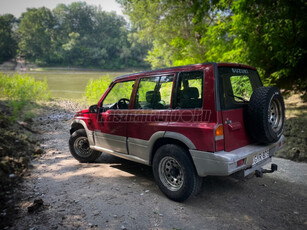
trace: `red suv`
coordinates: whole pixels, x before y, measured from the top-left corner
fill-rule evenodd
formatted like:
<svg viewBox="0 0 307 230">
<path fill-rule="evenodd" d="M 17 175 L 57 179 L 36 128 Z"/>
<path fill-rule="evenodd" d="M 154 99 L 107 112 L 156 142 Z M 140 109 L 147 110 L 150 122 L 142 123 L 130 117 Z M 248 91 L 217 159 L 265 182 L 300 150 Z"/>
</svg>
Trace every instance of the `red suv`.
<svg viewBox="0 0 307 230">
<path fill-rule="evenodd" d="M 246 65 L 226 63 L 205 63 L 157 70 L 122 76 L 115 79 L 96 105 L 76 113 L 71 126 L 69 145 L 71 153 L 79 162 L 94 162 L 103 152 L 140 163 L 152 166 L 155 179 L 162 192 L 172 200 L 181 201 L 185 200 L 200 190 L 203 177 L 208 175 L 219 176 L 226 176 L 236 173 L 246 176 L 253 173 L 261 176 L 264 171 L 261 167 L 270 162 L 273 155 L 276 151 L 283 147 L 284 141 L 283 133 L 285 117 L 285 111 L 283 99 L 279 90 L 274 87 L 264 87 L 255 68 Z M 272 171 L 276 170 L 278 166 L 272 164 Z"/>
</svg>

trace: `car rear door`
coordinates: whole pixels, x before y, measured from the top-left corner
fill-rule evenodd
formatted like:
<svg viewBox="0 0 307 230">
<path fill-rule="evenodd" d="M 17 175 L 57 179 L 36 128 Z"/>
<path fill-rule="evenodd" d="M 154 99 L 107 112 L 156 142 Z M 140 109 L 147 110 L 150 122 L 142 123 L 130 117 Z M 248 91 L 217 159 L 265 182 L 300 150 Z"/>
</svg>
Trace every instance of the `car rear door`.
<svg viewBox="0 0 307 230">
<path fill-rule="evenodd" d="M 167 128 L 169 122 L 171 101 L 172 90 L 174 79 L 174 74 L 166 74 L 164 75 L 144 76 L 139 78 L 138 85 L 134 101 L 134 109 L 129 111 L 129 118 L 127 134 L 128 134 L 128 144 L 129 154 L 146 160 L 147 162 L 149 155 L 149 148 L 150 142 L 155 138 L 162 137 Z"/>
<path fill-rule="evenodd" d="M 230 66 L 223 67 L 219 67 L 218 70 L 220 93 L 222 112 L 222 116 L 224 132 L 224 139 L 225 151 L 231 151 L 238 148 L 242 147 L 251 143 L 251 140 L 248 134 L 247 119 L 247 110 L 250 98 L 254 90 L 262 85 L 258 74 L 256 70 L 244 67 Z"/>
</svg>

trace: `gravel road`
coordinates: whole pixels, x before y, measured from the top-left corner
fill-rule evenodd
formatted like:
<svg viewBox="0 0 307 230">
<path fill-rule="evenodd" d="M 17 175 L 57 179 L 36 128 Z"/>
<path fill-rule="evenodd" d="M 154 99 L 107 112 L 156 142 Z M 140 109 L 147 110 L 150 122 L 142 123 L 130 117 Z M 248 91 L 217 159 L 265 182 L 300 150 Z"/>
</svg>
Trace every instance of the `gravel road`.
<svg viewBox="0 0 307 230">
<path fill-rule="evenodd" d="M 246 229 L 307 229 L 307 164 L 294 162 L 274 157 L 273 162 L 279 165 L 279 170 L 272 174 L 267 174 L 262 178 L 254 178 L 238 181 L 228 177 L 206 177 L 200 194 L 183 203 L 174 202 L 166 198 L 160 191 L 154 181 L 153 175 L 150 167 L 127 161 L 104 153 L 97 161 L 97 163 L 85 164 L 78 163 L 70 154 L 68 148 L 69 128 L 70 122 L 73 115 L 72 111 L 76 111 L 74 104 L 67 102 L 62 102 L 60 107 L 54 105 L 54 109 L 49 109 L 40 117 L 35 120 L 36 128 L 42 132 L 40 139 L 45 150 L 45 155 L 33 161 L 33 167 L 26 176 L 19 189 L 23 194 L 19 206 L 20 210 L 15 225 L 11 229 L 122 229 Z M 41 198 L 45 203 L 32 213 L 28 213 L 28 208 L 35 200 Z"/>
</svg>

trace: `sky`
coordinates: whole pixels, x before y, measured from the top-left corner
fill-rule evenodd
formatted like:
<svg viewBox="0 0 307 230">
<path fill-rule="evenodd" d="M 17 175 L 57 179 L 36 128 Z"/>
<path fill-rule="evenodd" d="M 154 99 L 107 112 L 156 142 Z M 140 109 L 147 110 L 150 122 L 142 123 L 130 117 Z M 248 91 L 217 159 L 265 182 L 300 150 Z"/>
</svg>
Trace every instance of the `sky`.
<svg viewBox="0 0 307 230">
<path fill-rule="evenodd" d="M 59 3 L 69 4 L 73 2 L 77 2 L 79 0 L 0 0 L 0 15 L 6 14 L 8 13 L 13 14 L 16 18 L 20 17 L 22 12 L 25 12 L 27 8 L 33 8 L 46 7 L 50 9 L 54 9 Z M 107 11 L 115 11 L 118 15 L 123 15 L 122 11 L 119 4 L 114 0 L 82 0 L 85 2 L 89 5 L 101 6 L 102 10 Z"/>
</svg>

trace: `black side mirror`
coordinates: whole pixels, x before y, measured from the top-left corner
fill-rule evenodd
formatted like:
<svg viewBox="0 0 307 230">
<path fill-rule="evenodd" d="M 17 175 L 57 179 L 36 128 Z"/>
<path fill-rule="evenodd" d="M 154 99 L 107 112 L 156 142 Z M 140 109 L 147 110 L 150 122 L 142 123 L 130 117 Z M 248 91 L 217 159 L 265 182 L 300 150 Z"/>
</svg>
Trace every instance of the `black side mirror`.
<svg viewBox="0 0 307 230">
<path fill-rule="evenodd" d="M 89 113 L 97 113 L 98 111 L 98 106 L 96 105 L 91 105 L 89 108 Z"/>
</svg>

